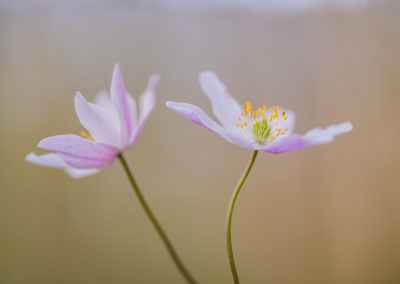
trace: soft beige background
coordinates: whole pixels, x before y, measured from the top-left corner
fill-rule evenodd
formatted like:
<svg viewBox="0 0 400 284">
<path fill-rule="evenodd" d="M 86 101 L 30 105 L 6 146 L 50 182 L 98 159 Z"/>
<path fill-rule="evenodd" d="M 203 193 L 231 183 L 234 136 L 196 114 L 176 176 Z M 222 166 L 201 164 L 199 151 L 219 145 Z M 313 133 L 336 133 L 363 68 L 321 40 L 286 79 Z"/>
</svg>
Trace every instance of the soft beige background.
<svg viewBox="0 0 400 284">
<path fill-rule="evenodd" d="M 214 69 L 239 101 L 251 100 L 254 105 L 279 104 L 297 112 L 297 132 L 303 133 L 313 127 L 348 121 L 354 124 L 354 131 L 336 139 L 332 144 L 279 155 L 261 154 L 239 198 L 233 222 L 233 238 L 238 268 L 243 283 L 388 284 L 400 283 L 400 161 L 399 139 L 400 75 L 400 7 L 397 1 L 381 1 L 349 10 L 313 10 L 302 13 L 285 13 L 240 9 L 177 9 L 145 2 L 103 1 L 99 4 L 86 2 L 81 5 L 33 5 L 0 10 L 0 260 L 0 283 L 10 284 L 19 283 L 184 283 L 139 205 L 119 164 L 97 175 L 79 180 L 71 179 L 61 171 L 28 164 L 23 160 L 26 154 L 36 150 L 37 141 L 49 135 L 78 132 L 82 129 L 74 112 L 73 98 L 77 89 L 91 100 L 99 89 L 108 89 L 114 64 L 119 61 L 129 91 L 137 97 L 145 87 L 148 76 L 153 72 L 160 72 L 162 80 L 157 91 L 157 105 L 140 140 L 126 155 L 143 192 L 188 266 L 200 283 L 231 283 L 231 278 L 225 252 L 224 223 L 225 213 L 231 193 L 251 153 L 227 142 L 182 118 L 164 107 L 165 100 L 185 101 L 199 105 L 211 115 L 211 106 L 197 84 L 197 74 L 204 69 Z"/>
</svg>

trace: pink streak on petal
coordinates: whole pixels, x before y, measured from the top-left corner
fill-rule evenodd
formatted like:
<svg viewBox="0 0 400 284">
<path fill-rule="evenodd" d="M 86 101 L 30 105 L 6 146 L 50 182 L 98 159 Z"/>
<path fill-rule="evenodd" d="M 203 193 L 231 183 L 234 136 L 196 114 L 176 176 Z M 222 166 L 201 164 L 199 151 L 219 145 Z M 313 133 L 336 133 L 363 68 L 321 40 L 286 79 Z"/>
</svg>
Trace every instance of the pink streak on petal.
<svg viewBox="0 0 400 284">
<path fill-rule="evenodd" d="M 133 123 L 136 119 L 136 113 L 129 107 L 128 96 L 124 84 L 121 72 L 118 64 L 116 64 L 113 74 L 111 86 L 111 99 L 117 110 L 119 114 L 120 123 L 121 127 L 121 143 L 123 147 L 129 144 L 129 140 L 132 135 L 134 127 Z"/>
<path fill-rule="evenodd" d="M 177 102 L 167 101 L 166 106 L 184 117 L 197 124 L 206 128 L 216 134 L 226 139 L 225 132 L 224 128 L 222 127 L 208 116 L 202 109 L 194 105 L 190 104 Z"/>
<path fill-rule="evenodd" d="M 285 137 L 284 137 L 279 140 L 267 145 L 263 150 L 269 153 L 276 154 L 278 154 L 296 150 L 305 147 L 309 146 L 309 144 L 305 141 L 301 135 L 297 134 L 292 134 L 292 135 Z"/>
<path fill-rule="evenodd" d="M 99 105 L 94 104 L 87 102 L 83 96 L 78 92 L 75 98 L 75 106 L 76 112 L 79 118 L 81 123 L 90 133 L 97 142 L 104 143 L 117 147 L 121 147 L 119 128 L 118 117 L 114 117 L 107 109 Z"/>
<path fill-rule="evenodd" d="M 159 82 L 160 78 L 158 74 L 153 74 L 149 79 L 147 88 L 140 97 L 139 101 L 140 113 L 139 122 L 135 131 L 132 137 L 131 142 L 129 146 L 133 145 L 137 141 L 141 134 L 143 130 L 146 123 L 148 117 L 154 108 L 156 103 L 155 90 Z"/>
<path fill-rule="evenodd" d="M 199 74 L 199 82 L 201 86 L 203 91 L 211 101 L 214 114 L 216 117 L 222 124 L 226 128 L 233 127 L 236 123 L 238 117 L 241 113 L 241 108 L 237 101 L 226 91 L 226 86 L 222 83 L 214 72 L 206 71 Z"/>
<path fill-rule="evenodd" d="M 39 156 L 34 153 L 31 153 L 27 155 L 26 160 L 29 162 L 40 165 L 55 168 L 62 169 L 66 171 L 71 177 L 75 178 L 79 178 L 94 174 L 98 172 L 100 170 L 96 169 L 80 169 L 74 168 L 70 166 L 63 161 L 61 157 L 54 153 L 50 153 L 42 155 Z"/>
<path fill-rule="evenodd" d="M 76 168 L 103 168 L 109 166 L 114 160 L 119 151 L 114 147 L 108 145 L 90 141 L 76 135 L 68 134 L 66 135 L 59 135 L 46 138 L 39 142 L 38 147 L 51 151 L 57 152 L 67 163 Z"/>
</svg>

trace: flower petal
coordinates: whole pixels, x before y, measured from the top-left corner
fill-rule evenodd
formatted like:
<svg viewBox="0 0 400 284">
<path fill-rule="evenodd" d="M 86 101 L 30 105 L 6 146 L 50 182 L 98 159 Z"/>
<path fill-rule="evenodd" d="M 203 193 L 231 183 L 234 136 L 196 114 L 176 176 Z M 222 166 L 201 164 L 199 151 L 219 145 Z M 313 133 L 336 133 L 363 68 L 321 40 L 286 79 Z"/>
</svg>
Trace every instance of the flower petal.
<svg viewBox="0 0 400 284">
<path fill-rule="evenodd" d="M 216 134 L 226 139 L 225 131 L 223 127 L 222 127 L 208 116 L 202 109 L 194 105 L 186 103 L 167 101 L 166 106 L 184 117 L 197 124 L 206 128 Z"/>
<path fill-rule="evenodd" d="M 110 93 L 111 95 L 111 99 L 117 110 L 119 115 L 121 128 L 121 143 L 124 149 L 126 145 L 128 145 L 132 136 L 136 121 L 136 108 L 132 108 L 132 104 L 129 100 L 128 95 L 126 91 L 120 69 L 118 64 L 116 64 L 113 74 Z"/>
<path fill-rule="evenodd" d="M 94 174 L 98 172 L 100 170 L 96 169 L 80 169 L 74 168 L 65 163 L 62 158 L 55 153 L 50 153 L 42 155 L 39 156 L 34 153 L 31 153 L 26 156 L 26 160 L 29 162 L 40 165 L 55 168 L 62 169 L 66 171 L 71 177 L 75 178 L 79 178 Z"/>
<path fill-rule="evenodd" d="M 117 147 L 121 147 L 120 135 L 118 117 L 113 116 L 111 112 L 102 106 L 95 104 L 90 103 L 86 101 L 84 97 L 78 92 L 75 97 L 75 106 L 76 112 L 79 118 L 81 123 L 90 133 L 97 142 L 104 143 Z"/>
<path fill-rule="evenodd" d="M 76 135 L 69 134 L 65 135 L 59 135 L 46 138 L 39 142 L 38 147 L 51 151 L 57 152 L 64 161 L 71 166 L 77 168 L 103 168 L 112 164 L 119 150 L 114 147 L 85 139 Z"/>
<path fill-rule="evenodd" d="M 284 115 L 288 118 L 285 120 L 283 116 L 279 118 L 272 121 L 271 128 L 271 135 L 273 135 L 269 137 L 275 137 L 274 140 L 273 144 L 278 143 L 278 141 L 284 139 L 289 136 L 294 131 L 296 118 L 294 112 L 290 111 L 291 110 L 286 110 Z M 272 111 L 271 113 L 267 113 L 266 117 L 269 118 Z M 275 136 L 279 133 L 284 133 L 284 135 L 281 135 Z M 268 148 L 269 144 L 267 144 Z"/>
<path fill-rule="evenodd" d="M 111 100 L 110 96 L 109 95 L 106 91 L 103 90 L 98 93 L 94 99 L 95 104 L 98 105 L 99 105 L 105 109 L 109 112 L 111 116 L 116 117 L 114 116 L 118 117 L 118 112 Z"/>
<path fill-rule="evenodd" d="M 149 79 L 147 88 L 140 97 L 139 101 L 140 113 L 139 122 L 132 137 L 130 142 L 129 147 L 135 143 L 140 136 L 143 130 L 149 115 L 155 106 L 156 99 L 155 94 L 155 89 L 160 79 L 159 75 L 153 74 Z"/>
<path fill-rule="evenodd" d="M 210 71 L 206 71 L 199 74 L 199 82 L 201 86 L 203 91 L 207 96 L 210 100 L 212 104 L 214 114 L 216 117 L 222 124 L 226 128 L 233 127 L 236 123 L 237 119 L 241 113 L 241 108 L 237 101 L 226 91 L 226 86 L 222 83 L 214 72 Z"/>
<path fill-rule="evenodd" d="M 353 126 L 350 122 L 347 122 L 336 125 L 332 125 L 324 129 L 318 128 L 313 129 L 309 131 L 303 136 L 297 134 L 293 134 L 287 137 L 282 138 L 281 140 L 270 144 L 267 147 L 263 148 L 264 151 L 275 154 L 278 154 L 291 151 L 310 146 L 324 144 L 329 143 L 333 141 L 335 136 L 345 133 L 352 130 Z"/>
<path fill-rule="evenodd" d="M 345 122 L 340 124 L 334 125 L 332 125 L 324 129 L 318 128 L 313 129 L 307 132 L 303 137 L 310 145 L 317 145 L 332 142 L 335 136 L 351 131 L 353 128 L 352 124 L 349 122 Z"/>
</svg>

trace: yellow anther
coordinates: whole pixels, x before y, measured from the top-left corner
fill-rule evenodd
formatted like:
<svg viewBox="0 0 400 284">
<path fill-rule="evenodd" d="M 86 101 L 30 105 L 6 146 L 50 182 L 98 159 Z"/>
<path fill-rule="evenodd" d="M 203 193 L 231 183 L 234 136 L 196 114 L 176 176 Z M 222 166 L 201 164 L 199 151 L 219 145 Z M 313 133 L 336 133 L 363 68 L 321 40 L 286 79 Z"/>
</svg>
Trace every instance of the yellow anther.
<svg viewBox="0 0 400 284">
<path fill-rule="evenodd" d="M 245 108 L 243 104 L 241 107 L 244 111 Z"/>
<path fill-rule="evenodd" d="M 247 124 L 248 123 L 244 122 L 244 126 L 247 126 Z"/>
<path fill-rule="evenodd" d="M 239 124 L 236 124 L 237 127 L 239 127 Z"/>
<path fill-rule="evenodd" d="M 241 115 L 244 116 L 244 112 L 242 112 Z"/>
<path fill-rule="evenodd" d="M 255 115 L 255 111 L 252 111 L 253 118 Z"/>
<path fill-rule="evenodd" d="M 240 125 L 241 128 L 243 128 L 243 125 Z"/>
<path fill-rule="evenodd" d="M 86 137 L 86 133 L 84 131 L 80 131 L 80 135 L 83 137 Z"/>
<path fill-rule="evenodd" d="M 278 105 L 277 108 L 279 111 L 281 107 Z"/>
<path fill-rule="evenodd" d="M 92 135 L 91 134 L 88 138 L 89 140 L 94 141 L 94 139 Z"/>
<path fill-rule="evenodd" d="M 241 121 L 241 117 L 238 117 L 238 120 Z"/>
<path fill-rule="evenodd" d="M 282 116 L 285 116 L 285 111 L 283 111 L 282 114 Z"/>
<path fill-rule="evenodd" d="M 248 101 L 246 101 L 246 105 L 248 108 L 252 108 L 252 106 L 250 102 Z"/>
<path fill-rule="evenodd" d="M 285 115 L 284 120 L 287 120 L 288 117 L 286 116 Z"/>
<path fill-rule="evenodd" d="M 288 131 L 288 128 L 286 128 L 285 131 Z"/>
<path fill-rule="evenodd" d="M 281 135 L 285 135 L 285 132 L 282 132 Z"/>
<path fill-rule="evenodd" d="M 246 115 L 248 115 L 251 110 L 251 108 L 247 108 L 245 112 L 246 112 Z"/>
</svg>

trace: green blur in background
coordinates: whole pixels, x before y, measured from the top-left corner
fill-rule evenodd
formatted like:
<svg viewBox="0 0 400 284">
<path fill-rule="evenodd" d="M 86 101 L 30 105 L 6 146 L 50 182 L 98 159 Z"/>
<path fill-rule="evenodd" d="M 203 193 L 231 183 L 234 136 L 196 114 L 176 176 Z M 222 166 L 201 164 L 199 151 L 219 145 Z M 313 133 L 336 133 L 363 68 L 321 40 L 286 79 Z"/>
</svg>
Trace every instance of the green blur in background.
<svg viewBox="0 0 400 284">
<path fill-rule="evenodd" d="M 149 75 L 157 71 L 162 77 L 156 92 L 157 104 L 138 143 L 125 155 L 147 200 L 188 267 L 200 283 L 232 283 L 225 247 L 224 220 L 230 196 L 252 152 L 229 143 L 206 130 L 184 119 L 165 107 L 166 100 L 189 102 L 200 106 L 212 116 L 211 106 L 197 82 L 198 72 L 209 69 L 214 70 L 239 102 L 250 100 L 254 106 L 279 104 L 296 112 L 296 132 L 303 133 L 312 128 L 347 121 L 353 122 L 354 130 L 339 137 L 331 144 L 279 155 L 261 153 L 239 197 L 233 220 L 233 242 L 237 266 L 243 283 L 322 284 L 400 284 L 400 152 L 399 148 L 400 66 L 400 4 L 396 1 L 378 1 L 353 9 L 314 9 L 292 14 L 224 7 L 179 9 L 150 2 L 106 1 L 51 5 L 45 0 L 26 8 L 0 9 L 0 284 L 184 283 L 132 191 L 120 163 L 87 179 L 73 180 L 62 171 L 29 164 L 24 159 L 29 152 L 45 153 L 35 147 L 42 138 L 57 134 L 78 133 L 83 130 L 74 112 L 73 97 L 78 90 L 91 100 L 99 90 L 109 88 L 114 64 L 119 61 L 128 91 L 137 98 L 146 86 Z"/>
</svg>

